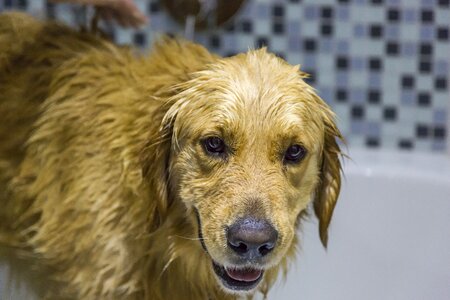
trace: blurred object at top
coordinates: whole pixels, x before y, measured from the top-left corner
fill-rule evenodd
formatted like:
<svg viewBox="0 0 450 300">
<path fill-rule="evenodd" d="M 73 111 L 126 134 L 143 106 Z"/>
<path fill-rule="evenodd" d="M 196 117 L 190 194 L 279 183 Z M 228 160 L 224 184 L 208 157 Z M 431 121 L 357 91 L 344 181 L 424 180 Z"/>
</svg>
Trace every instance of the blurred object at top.
<svg viewBox="0 0 450 300">
<path fill-rule="evenodd" d="M 193 24 L 196 30 L 199 30 L 213 27 L 217 27 L 223 24 L 236 14 L 236 13 L 245 1 L 246 0 L 162 0 L 162 3 L 172 17 L 180 23 L 187 26 L 190 18 L 194 20 Z"/>
<path fill-rule="evenodd" d="M 50 2 L 59 3 L 66 2 L 79 4 L 86 5 L 91 5 L 95 6 L 98 12 L 99 16 L 103 19 L 107 21 L 115 21 L 119 24 L 124 27 L 139 27 L 144 25 L 148 23 L 148 19 L 138 8 L 133 0 L 49 0 Z"/>
</svg>

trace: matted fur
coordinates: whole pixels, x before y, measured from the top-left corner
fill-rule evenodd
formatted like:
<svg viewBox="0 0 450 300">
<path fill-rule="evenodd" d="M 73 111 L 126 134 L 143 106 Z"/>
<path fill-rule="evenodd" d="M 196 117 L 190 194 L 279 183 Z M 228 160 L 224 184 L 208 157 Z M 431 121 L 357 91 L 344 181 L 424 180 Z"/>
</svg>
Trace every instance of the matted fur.
<svg viewBox="0 0 450 300">
<path fill-rule="evenodd" d="M 225 264 L 227 255 L 224 227 L 250 212 L 269 218 L 279 232 L 278 246 L 269 257 L 265 274 L 258 288 L 264 295 L 295 253 L 297 225 L 312 200 L 320 223 L 320 237 L 326 246 L 327 230 L 339 192 L 340 182 L 339 148 L 335 139 L 341 137 L 329 108 L 302 79 L 306 75 L 263 49 L 222 59 L 193 43 L 167 39 L 156 45 L 149 56 L 141 56 L 132 49 L 117 46 L 92 34 L 78 33 L 60 24 L 39 22 L 23 14 L 11 13 L 0 16 L 0 236 L 4 244 L 27 250 L 49 268 L 49 277 L 60 283 L 45 297 L 87 299 L 233 299 L 239 296 L 222 289 L 211 268 L 211 257 Z M 221 135 L 233 146 L 233 154 L 226 161 L 206 156 L 198 140 L 209 134 Z M 281 155 L 290 142 L 301 142 L 308 150 L 308 156 L 299 165 L 283 165 Z M 202 249 L 196 212 L 198 212 L 207 253 Z"/>
</svg>

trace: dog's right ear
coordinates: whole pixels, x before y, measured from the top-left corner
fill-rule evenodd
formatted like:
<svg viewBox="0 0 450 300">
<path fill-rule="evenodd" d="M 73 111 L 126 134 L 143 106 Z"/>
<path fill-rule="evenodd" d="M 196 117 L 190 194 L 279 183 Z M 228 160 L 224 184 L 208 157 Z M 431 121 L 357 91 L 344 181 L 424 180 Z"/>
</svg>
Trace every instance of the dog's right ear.
<svg viewBox="0 0 450 300">
<path fill-rule="evenodd" d="M 168 169 L 170 157 L 171 141 L 171 137 L 170 128 L 166 128 L 164 125 L 159 128 L 157 121 L 156 123 L 141 154 L 142 170 L 143 176 L 149 186 L 151 202 L 149 221 L 151 222 L 150 231 L 153 231 L 161 225 L 166 217 L 168 209 L 170 205 L 169 188 L 169 174 Z M 162 120 L 163 116 L 156 118 Z"/>
</svg>

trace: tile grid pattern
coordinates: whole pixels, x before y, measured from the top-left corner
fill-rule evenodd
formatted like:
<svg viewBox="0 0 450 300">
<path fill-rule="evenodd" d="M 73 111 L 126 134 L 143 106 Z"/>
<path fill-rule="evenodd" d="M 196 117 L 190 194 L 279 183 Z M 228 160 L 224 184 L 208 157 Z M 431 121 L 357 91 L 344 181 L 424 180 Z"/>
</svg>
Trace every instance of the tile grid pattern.
<svg viewBox="0 0 450 300">
<path fill-rule="evenodd" d="M 264 45 L 292 64 L 299 64 L 312 75 L 310 82 L 337 113 L 340 127 L 350 146 L 394 148 L 423 151 L 449 151 L 450 77 L 450 0 L 248 0 L 235 17 L 222 28 L 212 28 L 207 31 L 196 33 L 195 40 L 205 45 L 212 51 L 226 56 Z M 178 25 L 165 13 L 158 0 L 136 1 L 151 20 L 151 25 L 139 30 L 127 30 L 105 25 L 118 43 L 132 43 L 146 49 L 156 37 L 164 32 L 181 35 L 184 27 Z M 0 0 L 0 10 L 18 9 L 27 11 L 39 17 L 57 18 L 71 24 L 78 24 L 83 21 L 85 13 L 81 8 L 67 4 L 57 5 L 49 4 L 42 0 Z"/>
</svg>

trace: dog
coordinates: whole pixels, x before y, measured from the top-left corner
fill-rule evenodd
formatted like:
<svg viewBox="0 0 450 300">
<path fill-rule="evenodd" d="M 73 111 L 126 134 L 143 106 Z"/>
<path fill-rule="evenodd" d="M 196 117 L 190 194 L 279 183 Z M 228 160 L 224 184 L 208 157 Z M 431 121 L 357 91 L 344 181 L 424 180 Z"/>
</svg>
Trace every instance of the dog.
<svg viewBox="0 0 450 300">
<path fill-rule="evenodd" d="M 234 299 L 267 293 L 279 274 L 285 272 L 290 260 L 295 256 L 298 226 L 311 206 L 319 219 L 319 232 L 322 243 L 327 245 L 327 231 L 340 190 L 341 173 L 339 141 L 342 137 L 334 121 L 335 116 L 328 106 L 305 81 L 306 74 L 263 48 L 227 58 L 216 56 L 199 45 L 178 39 L 162 38 L 146 56 L 132 48 L 119 46 L 93 33 L 79 32 L 54 22 L 41 22 L 19 12 L 0 15 L 0 197 L 0 239 L 3 244 L 27 252 L 37 261 L 48 267 L 48 277 L 56 283 L 43 297 L 62 299 Z"/>
</svg>

